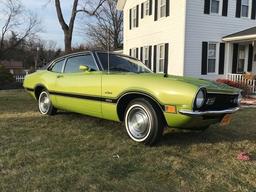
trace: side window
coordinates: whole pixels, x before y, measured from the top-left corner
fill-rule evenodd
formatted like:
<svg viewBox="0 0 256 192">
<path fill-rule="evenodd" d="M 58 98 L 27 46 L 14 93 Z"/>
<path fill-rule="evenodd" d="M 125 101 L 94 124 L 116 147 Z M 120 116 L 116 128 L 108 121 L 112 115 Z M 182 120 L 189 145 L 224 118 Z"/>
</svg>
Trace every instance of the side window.
<svg viewBox="0 0 256 192">
<path fill-rule="evenodd" d="M 63 66 L 64 62 L 64 60 L 61 60 L 57 62 L 48 70 L 56 73 L 61 73 L 62 71 Z"/>
<path fill-rule="evenodd" d="M 82 65 L 89 67 L 92 71 L 97 71 L 98 69 L 95 63 L 92 55 L 88 54 L 88 55 L 75 56 L 75 57 L 70 58 L 67 60 L 64 72 L 67 73 L 77 73 L 81 72 L 79 68 L 80 68 L 81 64 Z"/>
</svg>

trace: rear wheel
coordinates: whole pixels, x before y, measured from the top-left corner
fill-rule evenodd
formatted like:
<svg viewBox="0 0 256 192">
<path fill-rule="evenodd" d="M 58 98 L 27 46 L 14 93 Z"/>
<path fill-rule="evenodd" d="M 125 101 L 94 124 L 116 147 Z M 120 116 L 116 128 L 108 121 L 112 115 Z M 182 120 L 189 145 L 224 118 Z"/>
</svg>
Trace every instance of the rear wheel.
<svg viewBox="0 0 256 192">
<path fill-rule="evenodd" d="M 128 106 L 125 115 L 125 122 L 126 130 L 130 138 L 135 141 L 141 143 L 143 143 L 147 145 L 152 145 L 156 143 L 161 138 L 164 129 L 163 122 L 160 115 L 158 115 L 162 112 L 156 109 L 158 108 L 148 100 L 143 98 L 139 98 L 132 101 Z"/>
<path fill-rule="evenodd" d="M 47 90 L 43 90 L 40 94 L 39 96 L 38 103 L 39 110 L 41 114 L 46 115 L 52 115 L 56 114 L 57 110 L 52 104 L 52 101 L 51 103 L 49 92 Z"/>
</svg>

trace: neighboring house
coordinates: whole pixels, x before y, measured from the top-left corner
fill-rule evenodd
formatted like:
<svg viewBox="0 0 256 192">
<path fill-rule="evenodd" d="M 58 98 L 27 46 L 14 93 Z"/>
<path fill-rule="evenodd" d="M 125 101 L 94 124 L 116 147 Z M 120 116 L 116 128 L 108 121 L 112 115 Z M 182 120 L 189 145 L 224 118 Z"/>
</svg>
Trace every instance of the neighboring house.
<svg viewBox="0 0 256 192">
<path fill-rule="evenodd" d="M 240 73 L 248 71 L 256 72 L 256 0 L 118 0 L 118 9 L 124 11 L 124 53 L 136 57 L 141 60 L 155 72 L 160 73 L 167 73 L 177 75 L 213 79 L 225 77 L 229 73 Z"/>
<path fill-rule="evenodd" d="M 6 69 L 10 71 L 10 73 L 14 75 L 17 74 L 21 74 L 25 73 L 24 71 L 23 62 L 19 61 L 9 60 L 11 61 L 4 60 L 0 60 L 0 65 L 3 65 Z"/>
</svg>

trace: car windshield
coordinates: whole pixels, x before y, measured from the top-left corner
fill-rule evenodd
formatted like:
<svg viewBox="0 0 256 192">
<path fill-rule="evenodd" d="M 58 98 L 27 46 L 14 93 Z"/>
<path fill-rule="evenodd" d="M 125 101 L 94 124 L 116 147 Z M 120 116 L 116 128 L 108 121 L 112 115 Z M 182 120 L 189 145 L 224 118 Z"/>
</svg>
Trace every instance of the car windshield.
<svg viewBox="0 0 256 192">
<path fill-rule="evenodd" d="M 112 72 L 123 72 L 142 73 L 152 73 L 152 71 L 146 67 L 143 63 L 138 60 L 127 56 L 116 54 L 110 53 L 108 57 L 108 53 L 98 53 L 98 56 L 102 65 L 104 71 L 108 71 L 108 59 L 109 61 L 109 71 Z"/>
</svg>

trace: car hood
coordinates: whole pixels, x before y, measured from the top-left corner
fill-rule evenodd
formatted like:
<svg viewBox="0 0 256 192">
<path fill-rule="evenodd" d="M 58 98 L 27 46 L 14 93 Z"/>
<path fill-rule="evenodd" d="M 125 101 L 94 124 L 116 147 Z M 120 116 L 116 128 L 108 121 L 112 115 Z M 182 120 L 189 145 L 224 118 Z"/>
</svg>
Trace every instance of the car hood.
<svg viewBox="0 0 256 192">
<path fill-rule="evenodd" d="M 184 83 L 191 84 L 198 87 L 198 88 L 202 87 L 206 88 L 208 92 L 218 93 L 225 94 L 240 94 L 238 93 L 242 90 L 235 88 L 231 87 L 225 84 L 219 83 L 215 82 L 217 81 L 203 79 L 199 79 L 191 77 L 187 77 L 175 76 L 170 75 L 167 77 L 163 77 L 165 76 L 161 74 L 157 74 L 158 77 L 161 78 L 165 78 L 166 80 L 183 82 Z"/>
</svg>

